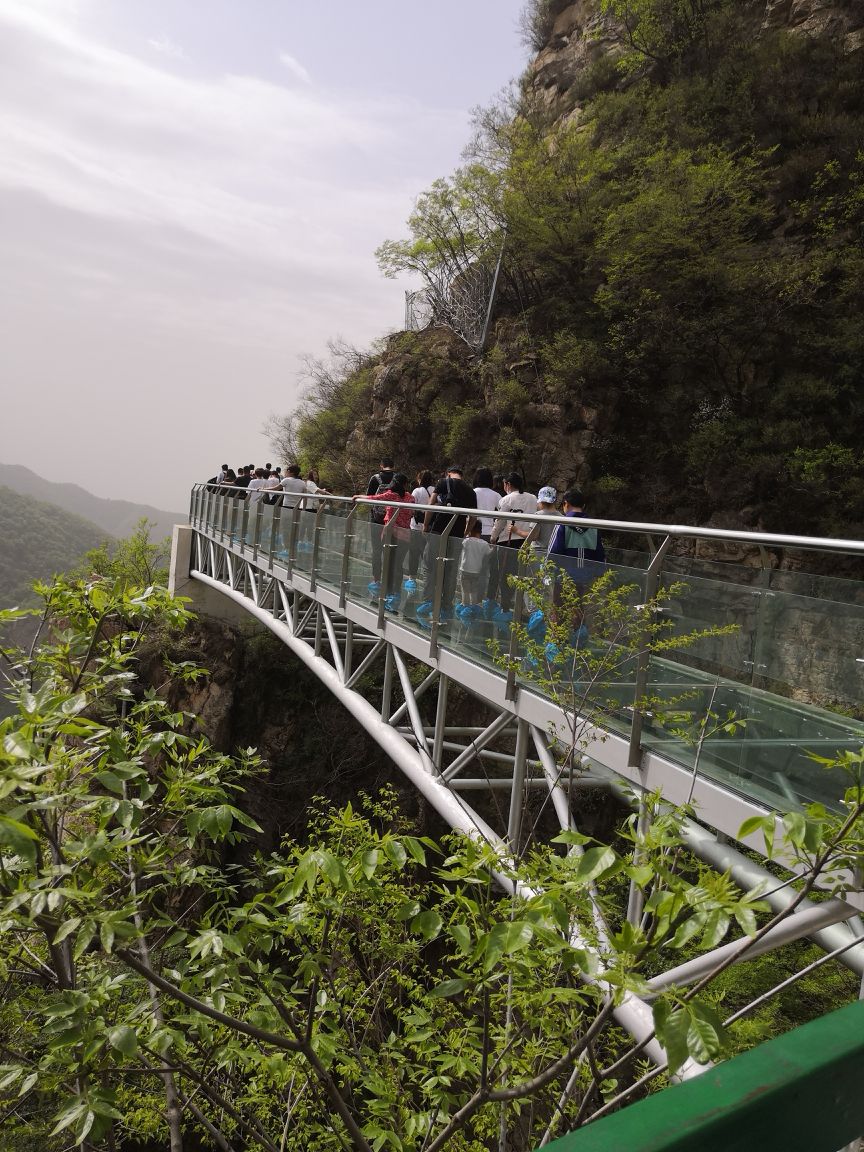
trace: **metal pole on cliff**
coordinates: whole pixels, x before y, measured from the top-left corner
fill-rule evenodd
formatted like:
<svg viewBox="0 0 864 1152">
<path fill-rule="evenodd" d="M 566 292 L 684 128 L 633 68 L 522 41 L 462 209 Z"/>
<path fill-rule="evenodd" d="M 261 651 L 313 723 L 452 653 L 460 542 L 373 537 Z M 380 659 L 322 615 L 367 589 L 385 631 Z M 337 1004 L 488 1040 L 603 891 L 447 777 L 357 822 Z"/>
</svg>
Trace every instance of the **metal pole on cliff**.
<svg viewBox="0 0 864 1152">
<path fill-rule="evenodd" d="M 503 260 L 503 256 L 506 239 L 506 232 L 501 243 L 492 283 L 483 327 L 478 346 L 476 350 L 478 355 L 482 353 L 485 347 L 486 341 L 491 320 L 492 311 L 496 295 L 500 272 Z"/>
</svg>

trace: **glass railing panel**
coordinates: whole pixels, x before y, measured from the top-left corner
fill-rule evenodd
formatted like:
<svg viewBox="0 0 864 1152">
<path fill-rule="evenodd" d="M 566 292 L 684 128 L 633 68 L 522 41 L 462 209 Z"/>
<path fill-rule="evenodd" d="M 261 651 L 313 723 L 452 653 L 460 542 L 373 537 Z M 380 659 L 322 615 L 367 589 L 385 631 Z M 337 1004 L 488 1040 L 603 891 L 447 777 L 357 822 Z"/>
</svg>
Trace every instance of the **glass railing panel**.
<svg viewBox="0 0 864 1152">
<path fill-rule="evenodd" d="M 615 615 L 605 611 L 606 596 L 615 590 L 617 600 L 625 589 L 624 603 L 634 612 L 645 597 L 645 572 L 621 565 L 581 563 L 575 558 L 551 559 L 544 579 L 536 582 L 540 599 L 527 597 L 524 616 L 534 643 L 528 658 L 524 659 L 520 679 L 527 687 L 547 680 L 546 692 L 565 708 L 619 733 L 630 729 L 636 692 L 636 655 L 625 643 Z M 570 625 L 563 646 L 548 625 Z"/>
<path fill-rule="evenodd" d="M 221 523 L 222 514 L 225 501 L 223 496 L 216 492 L 212 492 L 209 499 L 207 525 L 209 531 L 214 534 L 217 534 Z"/>
<path fill-rule="evenodd" d="M 860 717 L 864 703 L 864 606 L 769 590 L 759 596 L 759 642 L 754 654 L 754 672 L 758 685 L 784 696 L 792 696 Z"/>
<path fill-rule="evenodd" d="M 823 768 L 812 756 L 832 758 L 844 749 L 858 750 L 864 741 L 864 725 L 810 706 L 776 697 L 761 690 L 727 682 L 675 682 L 675 669 L 664 670 L 669 684 L 670 708 L 679 714 L 674 726 L 687 731 L 686 739 L 671 734 L 672 720 L 648 717 L 643 741 L 646 746 L 748 796 L 783 811 L 817 801 L 837 811 L 849 781 L 843 770 Z M 732 734 L 722 729 L 731 716 L 745 723 Z M 698 749 L 699 723 L 705 718 L 707 737 Z M 656 670 L 654 687 L 662 692 L 660 670 Z M 686 697 L 673 698 L 676 691 L 686 693 Z"/>
<path fill-rule="evenodd" d="M 316 580 L 324 586 L 338 592 L 341 586 L 343 555 L 343 548 L 346 538 L 347 514 L 343 511 L 344 505 L 338 505 L 334 507 L 326 507 L 321 514 L 316 532 L 318 539 L 316 559 Z"/>
<path fill-rule="evenodd" d="M 492 642 L 496 640 L 506 653 L 509 643 L 513 598 L 513 592 L 504 582 L 509 571 L 515 572 L 518 559 L 518 551 L 494 546 L 483 556 L 483 549 L 465 543 L 463 538 L 450 538 L 447 543 L 446 565 L 442 590 L 442 626 L 439 632 L 439 642 L 477 664 L 496 668 Z M 472 549 L 478 554 L 471 558 Z"/>
<path fill-rule="evenodd" d="M 275 550 L 279 543 L 274 537 L 274 507 L 265 497 L 255 505 L 257 525 L 255 530 L 257 534 L 256 540 L 259 562 L 265 563 L 269 557 L 271 547 Z"/>
<path fill-rule="evenodd" d="M 848 781 L 843 771 L 823 769 L 812 757 L 834 758 L 845 749 L 858 749 L 864 741 L 864 724 L 820 706 L 827 702 L 836 707 L 841 690 L 848 693 L 849 710 L 860 707 L 861 695 L 854 670 L 856 658 L 855 636 L 862 635 L 862 610 L 854 605 L 826 604 L 818 600 L 687 577 L 685 590 L 669 605 L 676 632 L 730 622 L 739 625 L 738 633 L 726 638 L 710 637 L 685 650 L 651 662 L 648 693 L 658 702 L 646 727 L 645 744 L 701 773 L 781 810 L 817 801 L 837 809 Z M 700 724 L 710 733 L 696 759 Z M 722 729 L 731 719 L 744 722 L 734 733 Z"/>
<path fill-rule="evenodd" d="M 383 526 L 373 521 L 364 509 L 358 508 L 351 522 L 350 533 L 350 547 L 347 586 L 346 592 L 349 598 L 361 603 L 370 604 L 373 599 L 377 599 L 377 592 L 381 589 L 375 587 L 376 582 L 380 587 L 381 535 Z M 378 580 L 373 580 L 373 571 L 377 574 Z"/>
<path fill-rule="evenodd" d="M 294 562 L 295 570 L 306 575 L 310 575 L 312 570 L 313 555 L 316 530 L 316 515 L 317 509 L 302 507 L 298 514 L 294 556 Z"/>
<path fill-rule="evenodd" d="M 224 499 L 228 507 L 226 512 L 224 521 L 226 528 L 225 541 L 233 545 L 238 543 L 239 538 L 242 527 L 243 511 L 245 499 L 239 494 L 226 495 Z"/>
<path fill-rule="evenodd" d="M 732 680 L 749 683 L 751 679 L 758 621 L 758 590 L 744 586 L 692 576 L 680 576 L 663 572 L 661 588 L 672 595 L 662 606 L 663 617 L 670 622 L 670 636 L 682 638 L 701 631 L 734 627 L 732 633 L 706 636 L 676 650 L 672 658 L 683 665 L 716 674 Z"/>
</svg>

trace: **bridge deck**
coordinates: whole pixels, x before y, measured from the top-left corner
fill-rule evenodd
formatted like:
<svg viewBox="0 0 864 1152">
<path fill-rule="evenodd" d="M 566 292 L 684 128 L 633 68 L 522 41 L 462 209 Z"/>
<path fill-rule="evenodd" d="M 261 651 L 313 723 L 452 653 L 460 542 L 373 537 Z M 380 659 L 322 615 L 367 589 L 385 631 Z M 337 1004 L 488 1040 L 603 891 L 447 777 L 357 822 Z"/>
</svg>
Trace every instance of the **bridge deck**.
<svg viewBox="0 0 864 1152">
<path fill-rule="evenodd" d="M 723 577 L 702 575 L 705 565 L 674 558 L 675 571 L 660 574 L 660 585 L 675 586 L 676 593 L 665 609 L 677 632 L 735 623 L 738 629 L 732 636 L 709 637 L 671 659 L 650 658 L 645 695 L 674 702 L 697 718 L 709 710 L 721 717 L 734 716 L 746 722 L 742 728 L 707 739 L 699 752 L 698 776 L 780 812 L 815 800 L 838 808 L 847 782 L 844 772 L 827 770 L 812 757 L 833 758 L 845 750 L 856 752 L 864 743 L 864 723 L 854 718 L 864 704 L 864 605 L 839 597 L 862 596 L 862 588 L 852 582 L 800 577 L 797 588 L 776 589 L 754 581 L 754 569 L 723 565 Z M 457 654 L 477 670 L 505 680 L 488 643 L 495 637 L 507 648 L 509 625 L 481 618 L 444 622 L 436 611 L 418 620 L 414 612 L 423 595 L 422 563 L 413 595 L 402 591 L 398 612 L 386 614 L 371 592 L 373 535 L 383 530 L 360 516 L 346 514 L 352 505 L 332 500 L 294 514 L 260 503 L 257 507 L 198 488 L 193 495 L 192 523 L 265 570 L 283 571 L 347 603 L 371 610 L 382 628 L 392 623 L 417 636 L 414 654 L 430 643 L 433 657 L 439 649 Z M 604 723 L 612 734 L 628 739 L 635 700 L 635 671 L 631 662 L 604 691 L 616 707 L 604 709 Z M 641 731 L 642 748 L 690 771 L 696 756 L 694 743 L 653 722 L 649 714 Z M 646 595 L 646 570 L 629 564 L 610 564 L 619 582 L 634 585 L 638 597 Z M 515 690 L 537 694 L 536 672 L 527 667 L 515 676 Z M 450 540 L 445 562 L 458 566 L 461 540 Z M 820 698 L 832 704 L 830 710 L 815 701 Z"/>
</svg>

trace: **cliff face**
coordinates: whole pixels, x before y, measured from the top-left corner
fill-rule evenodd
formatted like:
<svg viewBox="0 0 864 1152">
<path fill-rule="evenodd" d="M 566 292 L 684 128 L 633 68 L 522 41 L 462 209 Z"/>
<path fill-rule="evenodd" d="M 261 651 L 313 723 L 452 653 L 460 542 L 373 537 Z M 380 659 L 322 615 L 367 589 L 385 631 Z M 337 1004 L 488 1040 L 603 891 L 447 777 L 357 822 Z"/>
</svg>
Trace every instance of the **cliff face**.
<svg viewBox="0 0 864 1152">
<path fill-rule="evenodd" d="M 627 33 L 618 22 L 601 12 L 597 0 L 576 0 L 563 8 L 551 24 L 547 42 L 528 67 L 526 79 L 531 101 L 559 117 L 578 116 L 582 84 L 592 71 L 613 64 L 626 53 Z M 848 54 L 860 51 L 864 45 L 864 6 L 857 0 L 740 0 L 753 36 L 758 36 L 764 30 L 782 30 L 813 37 L 830 37 Z"/>
<path fill-rule="evenodd" d="M 857 0 L 721 0 L 700 6 L 697 23 L 678 20 L 679 7 L 656 0 L 653 22 L 629 30 L 602 13 L 599 0 L 537 0 L 546 38 L 523 78 L 519 115 L 507 125 L 491 116 L 490 137 L 474 168 L 453 175 L 446 204 L 430 193 L 413 226 L 421 260 L 436 250 L 455 210 L 459 228 L 442 242 L 455 247 L 493 221 L 506 235 L 503 269 L 487 346 L 479 357 L 444 327 L 397 335 L 346 380 L 334 406 L 330 390 L 313 418 L 299 424 L 301 454 L 338 490 L 358 489 L 386 451 L 406 473 L 451 463 L 522 471 L 530 486 L 579 484 L 598 515 L 851 537 L 864 529 L 864 332 L 856 319 L 864 309 L 864 6 Z"/>
</svg>

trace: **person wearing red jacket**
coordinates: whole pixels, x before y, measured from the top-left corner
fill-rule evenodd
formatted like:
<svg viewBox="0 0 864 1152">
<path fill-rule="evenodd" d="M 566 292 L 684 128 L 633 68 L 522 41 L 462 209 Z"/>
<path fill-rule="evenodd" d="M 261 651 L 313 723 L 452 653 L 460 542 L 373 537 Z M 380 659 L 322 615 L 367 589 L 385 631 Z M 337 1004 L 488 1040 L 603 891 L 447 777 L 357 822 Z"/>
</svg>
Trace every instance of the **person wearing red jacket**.
<svg viewBox="0 0 864 1152">
<path fill-rule="evenodd" d="M 406 554 L 409 550 L 412 514 L 411 507 L 415 502 L 413 495 L 407 490 L 410 483 L 408 477 L 401 473 L 395 473 L 387 486 L 380 491 L 370 495 L 359 494 L 354 496 L 355 500 L 359 499 L 379 501 L 399 501 L 402 506 L 391 504 L 385 508 L 381 532 L 395 519 L 395 524 L 390 537 L 391 556 L 384 601 L 386 610 L 396 613 L 400 604 L 403 567 Z M 379 569 L 379 579 L 373 579 L 369 586 L 374 602 L 378 596 L 380 573 Z"/>
</svg>

